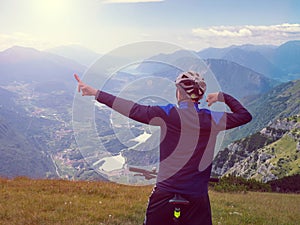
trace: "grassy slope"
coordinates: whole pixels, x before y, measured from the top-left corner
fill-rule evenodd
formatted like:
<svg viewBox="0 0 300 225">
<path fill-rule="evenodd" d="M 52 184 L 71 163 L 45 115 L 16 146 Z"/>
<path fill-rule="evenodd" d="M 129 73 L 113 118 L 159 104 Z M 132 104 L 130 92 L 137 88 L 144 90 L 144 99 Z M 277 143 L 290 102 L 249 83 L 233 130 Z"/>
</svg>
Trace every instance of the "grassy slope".
<svg viewBox="0 0 300 225">
<path fill-rule="evenodd" d="M 277 157 L 270 159 L 270 163 L 277 166 L 273 169 L 273 173 L 280 178 L 284 178 L 282 177 L 287 176 L 298 174 L 299 174 L 300 170 L 300 159 L 299 157 L 300 153 L 295 151 L 297 142 L 291 137 L 286 135 L 285 136 L 276 142 L 270 145 L 271 149 L 274 149 L 274 155 Z"/>
<path fill-rule="evenodd" d="M 247 109 L 251 112 L 253 118 L 251 122 L 241 127 L 232 130 L 227 132 L 227 139 L 224 140 L 223 146 L 230 144 L 234 140 L 238 140 L 249 135 L 249 134 L 253 134 L 259 131 L 263 128 L 267 126 L 270 121 L 274 121 L 277 119 L 291 116 L 299 114 L 300 96 L 300 79 L 295 81 L 291 81 L 277 86 L 265 94 L 260 95 L 251 102 L 245 105 Z"/>
<path fill-rule="evenodd" d="M 148 186 L 140 187 L 118 185 L 110 183 L 98 182 L 50 180 L 31 180 L 24 178 L 20 178 L 13 180 L 0 179 L 0 224 L 28 224 L 32 225 L 39 224 L 98 224 L 141 225 L 143 220 L 148 198 L 152 188 Z M 295 224 L 300 220 L 300 195 L 265 193 L 258 193 L 236 194 L 220 193 L 211 191 L 210 195 L 213 214 L 213 220 L 214 224 L 242 225 L 245 224 L 259 225 L 266 224 L 290 225 Z"/>
</svg>

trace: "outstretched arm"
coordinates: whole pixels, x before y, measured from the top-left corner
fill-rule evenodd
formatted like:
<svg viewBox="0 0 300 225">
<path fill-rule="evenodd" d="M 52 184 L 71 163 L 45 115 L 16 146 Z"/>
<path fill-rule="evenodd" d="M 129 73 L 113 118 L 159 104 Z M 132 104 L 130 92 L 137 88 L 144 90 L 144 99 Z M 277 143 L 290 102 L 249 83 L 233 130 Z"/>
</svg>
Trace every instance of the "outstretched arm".
<svg viewBox="0 0 300 225">
<path fill-rule="evenodd" d="M 82 96 L 94 96 L 97 101 L 104 104 L 118 112 L 130 118 L 143 123 L 149 124 L 151 120 L 155 117 L 160 117 L 161 115 L 165 115 L 164 111 L 158 106 L 151 106 L 141 105 L 129 100 L 118 97 L 115 96 L 100 90 L 98 90 L 82 82 L 77 74 L 73 74 L 78 83 L 78 92 L 82 92 Z"/>
</svg>

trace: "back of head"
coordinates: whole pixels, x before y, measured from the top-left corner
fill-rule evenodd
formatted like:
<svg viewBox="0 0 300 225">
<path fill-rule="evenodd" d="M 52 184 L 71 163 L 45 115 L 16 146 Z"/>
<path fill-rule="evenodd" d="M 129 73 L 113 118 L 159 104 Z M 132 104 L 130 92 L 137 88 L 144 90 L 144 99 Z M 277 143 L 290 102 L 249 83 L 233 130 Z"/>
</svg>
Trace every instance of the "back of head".
<svg viewBox="0 0 300 225">
<path fill-rule="evenodd" d="M 187 98 L 185 99 L 189 99 L 194 102 L 198 102 L 203 96 L 206 90 L 206 84 L 203 77 L 198 73 L 193 71 L 188 71 L 180 74 L 177 78 L 175 82 L 175 83 L 177 87 L 181 93 L 184 92 Z"/>
</svg>

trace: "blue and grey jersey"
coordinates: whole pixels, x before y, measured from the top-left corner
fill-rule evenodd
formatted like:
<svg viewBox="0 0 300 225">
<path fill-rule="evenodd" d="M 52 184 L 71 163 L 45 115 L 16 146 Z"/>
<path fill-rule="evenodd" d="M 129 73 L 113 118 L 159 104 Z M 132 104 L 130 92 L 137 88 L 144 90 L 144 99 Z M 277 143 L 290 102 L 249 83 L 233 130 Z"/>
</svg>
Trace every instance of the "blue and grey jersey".
<svg viewBox="0 0 300 225">
<path fill-rule="evenodd" d="M 157 187 L 163 190 L 175 193 L 194 196 L 199 196 L 206 195 L 208 191 L 208 182 L 210 177 L 216 139 L 219 132 L 225 130 L 240 126 L 249 122 L 253 118 L 247 110 L 240 102 L 230 95 L 220 92 L 218 96 L 218 100 L 225 103 L 229 108 L 231 112 L 217 112 L 206 109 L 202 109 L 198 108 L 198 104 L 191 102 L 182 102 L 178 105 L 152 106 L 141 105 L 132 101 L 117 97 L 102 91 L 98 91 L 95 99 L 122 114 L 136 121 L 147 124 L 158 126 L 160 127 L 160 157 L 159 170 L 156 183 Z"/>
</svg>

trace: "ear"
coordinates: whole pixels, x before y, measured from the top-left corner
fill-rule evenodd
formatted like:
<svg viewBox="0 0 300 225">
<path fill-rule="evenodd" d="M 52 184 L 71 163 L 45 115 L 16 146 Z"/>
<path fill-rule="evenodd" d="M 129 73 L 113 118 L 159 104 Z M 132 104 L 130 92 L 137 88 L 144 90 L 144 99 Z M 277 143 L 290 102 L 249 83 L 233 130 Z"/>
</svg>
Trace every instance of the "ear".
<svg viewBox="0 0 300 225">
<path fill-rule="evenodd" d="M 178 101 L 180 98 L 180 92 L 177 87 L 176 92 L 176 97 Z"/>
<path fill-rule="evenodd" d="M 185 97 L 185 95 L 183 95 L 182 90 L 181 91 L 178 87 L 176 90 L 176 95 L 177 101 L 180 101 L 184 99 Z"/>
</svg>

